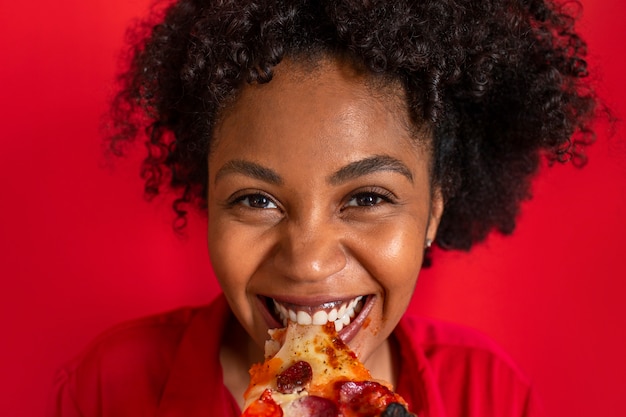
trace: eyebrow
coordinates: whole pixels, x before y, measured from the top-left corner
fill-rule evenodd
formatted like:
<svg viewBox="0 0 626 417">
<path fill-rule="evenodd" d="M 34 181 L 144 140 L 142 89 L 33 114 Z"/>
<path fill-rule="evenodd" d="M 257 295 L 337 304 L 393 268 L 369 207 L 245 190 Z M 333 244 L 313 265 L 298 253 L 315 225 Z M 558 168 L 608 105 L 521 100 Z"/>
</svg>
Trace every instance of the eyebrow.
<svg viewBox="0 0 626 417">
<path fill-rule="evenodd" d="M 377 155 L 350 163 L 337 171 L 329 177 L 328 182 L 332 185 L 337 185 L 356 178 L 381 171 L 389 171 L 396 172 L 404 176 L 413 184 L 413 175 L 407 166 L 400 160 L 387 155 Z M 284 182 L 282 177 L 273 170 L 254 162 L 243 160 L 230 160 L 217 171 L 214 182 L 229 174 L 240 174 L 276 185 L 282 185 Z"/>
<path fill-rule="evenodd" d="M 229 174 L 241 174 L 266 182 L 277 185 L 281 185 L 283 182 L 283 178 L 271 169 L 250 161 L 242 160 L 230 160 L 217 171 L 214 182 L 216 182 L 221 178 Z"/>
<path fill-rule="evenodd" d="M 396 172 L 404 176 L 413 184 L 413 175 L 407 166 L 400 160 L 387 155 L 377 155 L 371 157 L 356 161 L 348 164 L 340 169 L 329 178 L 329 184 L 336 185 L 363 176 L 380 171 L 391 171 Z"/>
</svg>

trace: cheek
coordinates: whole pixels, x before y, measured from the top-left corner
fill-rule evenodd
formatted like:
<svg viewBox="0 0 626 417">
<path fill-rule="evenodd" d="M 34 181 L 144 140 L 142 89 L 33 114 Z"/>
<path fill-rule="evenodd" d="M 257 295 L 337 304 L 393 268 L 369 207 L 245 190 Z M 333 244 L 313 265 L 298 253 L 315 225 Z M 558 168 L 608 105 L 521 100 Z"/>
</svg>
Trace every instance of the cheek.
<svg viewBox="0 0 626 417">
<path fill-rule="evenodd" d="M 366 266 L 377 281 L 383 293 L 381 316 L 382 323 L 384 328 L 393 328 L 407 309 L 411 299 L 422 263 L 423 253 L 422 247 L 423 237 L 419 224 L 412 222 L 398 222 L 396 228 L 389 225 L 383 228 L 370 239 L 370 248 L 366 251 L 369 256 L 369 261 Z"/>
<path fill-rule="evenodd" d="M 254 300 L 249 297 L 248 290 L 254 269 L 249 250 L 245 247 L 245 243 L 249 241 L 246 237 L 236 233 L 236 229 L 222 227 L 219 222 L 215 222 L 209 226 L 208 238 L 210 259 L 218 282 L 233 312 L 239 321 L 250 335 L 254 335 L 255 327 L 255 315 Z M 255 340 L 260 341 L 264 340 L 265 333 L 256 334 Z"/>
<path fill-rule="evenodd" d="M 223 290 L 229 298 L 242 302 L 247 295 L 247 291 L 256 279 L 258 270 L 262 267 L 272 247 L 271 236 L 259 229 L 252 228 L 235 221 L 215 219 L 210 225 L 208 238 L 210 258 L 217 278 Z"/>
<path fill-rule="evenodd" d="M 373 268 L 382 286 L 388 291 L 400 289 L 404 293 L 413 288 L 422 264 L 421 235 L 415 225 L 409 225 L 401 227 L 387 227 L 380 231 L 372 241 L 374 246 L 368 250 L 369 254 L 377 254 L 373 258 Z"/>
<path fill-rule="evenodd" d="M 247 282 L 246 276 L 249 276 L 246 272 L 248 268 L 246 264 L 246 258 L 240 255 L 247 252 L 241 245 L 245 240 L 239 239 L 237 234 L 226 230 L 217 221 L 213 224 L 210 224 L 208 240 L 209 244 L 209 253 L 212 265 L 217 279 L 228 298 L 237 299 L 244 295 Z"/>
</svg>

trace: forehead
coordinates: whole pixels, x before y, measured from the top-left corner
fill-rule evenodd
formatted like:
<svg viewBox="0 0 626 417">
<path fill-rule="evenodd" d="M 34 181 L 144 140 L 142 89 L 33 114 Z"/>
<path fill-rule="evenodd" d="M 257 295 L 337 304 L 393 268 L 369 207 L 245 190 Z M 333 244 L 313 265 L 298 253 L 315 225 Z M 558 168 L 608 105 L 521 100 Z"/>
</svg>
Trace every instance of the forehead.
<svg viewBox="0 0 626 417">
<path fill-rule="evenodd" d="M 247 85 L 223 113 L 214 133 L 212 156 L 219 150 L 220 156 L 232 158 L 244 156 L 252 160 L 282 159 L 287 148 L 291 154 L 286 156 L 293 158 L 296 153 L 304 156 L 299 160 L 325 158 L 332 154 L 338 163 L 350 162 L 353 158 L 393 154 L 413 153 L 424 154 L 431 139 L 424 129 L 415 129 L 411 123 L 404 91 L 398 82 L 364 72 L 349 63 L 336 59 L 325 59 L 314 62 L 287 60 L 276 66 L 273 79 L 269 83 Z"/>
</svg>

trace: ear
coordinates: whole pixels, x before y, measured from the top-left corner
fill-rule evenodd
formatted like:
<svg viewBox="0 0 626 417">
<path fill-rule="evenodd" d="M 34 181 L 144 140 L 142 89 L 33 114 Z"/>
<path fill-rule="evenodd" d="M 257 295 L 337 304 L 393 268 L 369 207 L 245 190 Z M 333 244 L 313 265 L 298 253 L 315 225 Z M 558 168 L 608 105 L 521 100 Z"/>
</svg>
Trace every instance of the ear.
<svg viewBox="0 0 626 417">
<path fill-rule="evenodd" d="M 430 215 L 425 237 L 427 242 L 434 242 L 439 224 L 443 213 L 444 207 L 444 202 L 440 186 L 436 186 L 433 188 L 430 207 Z"/>
</svg>

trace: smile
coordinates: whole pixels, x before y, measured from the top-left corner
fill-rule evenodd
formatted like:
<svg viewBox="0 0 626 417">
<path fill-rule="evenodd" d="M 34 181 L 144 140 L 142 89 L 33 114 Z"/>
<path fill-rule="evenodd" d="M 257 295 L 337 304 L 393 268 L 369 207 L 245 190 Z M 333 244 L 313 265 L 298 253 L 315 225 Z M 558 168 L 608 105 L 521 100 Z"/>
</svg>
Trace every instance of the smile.
<svg viewBox="0 0 626 417">
<path fill-rule="evenodd" d="M 361 312 L 365 303 L 365 296 L 359 296 L 349 300 L 342 300 L 329 302 L 316 306 L 307 306 L 284 303 L 271 298 L 273 309 L 277 319 L 285 326 L 291 321 L 303 325 L 323 325 L 329 322 L 333 322 L 338 333 L 351 323 L 354 318 Z"/>
</svg>

